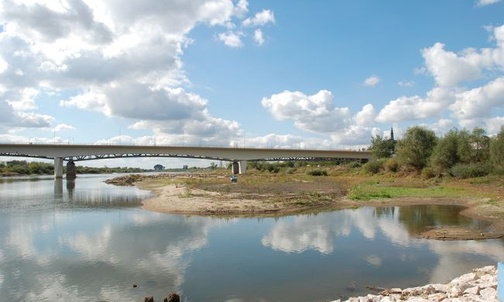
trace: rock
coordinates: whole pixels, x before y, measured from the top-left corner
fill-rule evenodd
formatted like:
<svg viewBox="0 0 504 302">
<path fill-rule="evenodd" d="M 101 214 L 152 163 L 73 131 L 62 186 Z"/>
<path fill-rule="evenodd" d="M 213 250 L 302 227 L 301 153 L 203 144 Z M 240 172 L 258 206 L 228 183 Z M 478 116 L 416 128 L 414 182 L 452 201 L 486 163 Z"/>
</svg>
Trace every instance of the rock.
<svg viewBox="0 0 504 302">
<path fill-rule="evenodd" d="M 178 294 L 174 293 L 170 293 L 167 298 L 164 299 L 165 302 L 180 302 L 180 296 Z"/>
<path fill-rule="evenodd" d="M 470 302 L 483 301 L 498 302 L 497 295 L 497 270 L 495 266 L 489 266 L 481 268 L 474 269 L 472 273 L 462 275 L 454 279 L 447 284 L 430 284 L 420 287 L 414 287 L 401 290 L 400 288 L 385 289 L 376 295 L 370 294 L 366 296 L 349 298 L 346 302 L 357 302 L 364 301 L 373 302 L 377 301 L 382 302 L 402 301 L 417 302 L 432 301 L 459 302 Z"/>
<path fill-rule="evenodd" d="M 153 296 L 148 296 L 144 298 L 144 302 L 154 302 L 154 300 Z"/>
<path fill-rule="evenodd" d="M 478 286 L 474 286 L 476 287 L 471 287 L 466 289 L 464 292 L 464 294 L 479 295 L 480 289 L 480 287 Z"/>
<path fill-rule="evenodd" d="M 480 296 L 481 296 L 483 300 L 488 301 L 497 301 L 497 290 L 491 287 L 487 287 L 489 288 L 482 289 L 480 292 Z"/>
</svg>

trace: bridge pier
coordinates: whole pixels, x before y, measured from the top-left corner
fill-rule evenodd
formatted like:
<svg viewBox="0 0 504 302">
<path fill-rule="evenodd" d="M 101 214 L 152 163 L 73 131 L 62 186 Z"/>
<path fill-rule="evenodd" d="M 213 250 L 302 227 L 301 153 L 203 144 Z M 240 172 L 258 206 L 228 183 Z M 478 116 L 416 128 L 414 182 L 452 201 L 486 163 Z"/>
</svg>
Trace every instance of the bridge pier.
<svg viewBox="0 0 504 302">
<path fill-rule="evenodd" d="M 55 157 L 54 160 L 54 175 L 55 179 L 61 179 L 63 175 L 63 158 L 61 157 Z"/>
<path fill-rule="evenodd" d="M 232 174 L 245 174 L 246 170 L 247 161 L 245 160 L 241 160 L 243 161 L 234 161 L 231 166 L 232 172 Z"/>
<path fill-rule="evenodd" d="M 71 180 L 76 179 L 76 169 L 74 161 L 72 160 L 73 159 L 69 160 L 66 166 L 67 167 L 66 172 L 66 178 Z"/>
</svg>

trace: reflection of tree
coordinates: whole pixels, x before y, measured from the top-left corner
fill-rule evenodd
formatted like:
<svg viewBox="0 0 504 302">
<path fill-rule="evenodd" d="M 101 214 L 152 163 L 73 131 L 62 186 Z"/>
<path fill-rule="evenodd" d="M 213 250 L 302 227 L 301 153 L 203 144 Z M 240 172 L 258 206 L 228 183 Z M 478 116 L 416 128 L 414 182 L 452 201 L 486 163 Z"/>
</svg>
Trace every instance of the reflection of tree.
<svg viewBox="0 0 504 302">
<path fill-rule="evenodd" d="M 464 208 L 460 206 L 434 205 L 421 205 L 419 206 L 409 206 L 401 207 L 399 211 L 399 220 L 407 229 L 410 234 L 418 234 L 426 230 L 427 228 L 445 226 L 451 226 L 455 225 L 460 226 L 466 226 L 471 224 L 471 220 L 458 214 Z"/>
<path fill-rule="evenodd" d="M 394 217 L 395 215 L 395 207 L 376 207 L 374 210 L 374 216 L 377 217 L 381 218 L 388 217 Z"/>
</svg>

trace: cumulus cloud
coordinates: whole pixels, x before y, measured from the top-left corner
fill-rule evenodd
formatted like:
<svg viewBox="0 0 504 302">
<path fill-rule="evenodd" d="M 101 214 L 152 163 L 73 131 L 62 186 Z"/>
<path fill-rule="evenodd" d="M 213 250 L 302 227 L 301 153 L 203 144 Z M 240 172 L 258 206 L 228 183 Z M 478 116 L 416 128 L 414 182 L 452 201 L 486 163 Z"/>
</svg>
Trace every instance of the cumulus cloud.
<svg viewBox="0 0 504 302">
<path fill-rule="evenodd" d="M 265 41 L 263 33 L 261 29 L 256 29 L 254 32 L 254 40 L 257 45 L 260 45 L 264 44 Z"/>
<path fill-rule="evenodd" d="M 275 23 L 275 19 L 273 11 L 269 10 L 263 10 L 255 15 L 254 17 L 248 18 L 246 19 L 242 22 L 243 26 L 249 27 L 254 26 L 261 26 L 265 25 L 269 23 Z"/>
<path fill-rule="evenodd" d="M 483 86 L 462 92 L 456 95 L 456 101 L 449 107 L 453 112 L 454 116 L 461 120 L 468 120 L 480 118 L 487 118 L 491 113 L 503 108 L 504 106 L 504 77 L 500 77 Z"/>
<path fill-rule="evenodd" d="M 243 43 L 241 39 L 241 36 L 243 36 L 243 33 L 239 32 L 227 32 L 225 33 L 221 33 L 218 35 L 218 39 L 224 42 L 224 44 L 230 47 L 238 48 L 243 46 Z"/>
<path fill-rule="evenodd" d="M 343 107 L 339 108 L 334 105 L 332 93 L 326 90 L 321 90 L 313 95 L 307 95 L 298 91 L 294 92 L 288 91 L 273 95 L 268 98 L 263 98 L 262 104 L 277 120 L 292 120 L 297 128 L 306 131 L 317 133 L 329 134 L 334 142 L 340 144 L 364 144 L 368 143 L 370 135 L 372 122 L 376 115 L 373 105 L 369 104 L 364 106 L 361 111 L 353 115 L 348 107 Z"/>
<path fill-rule="evenodd" d="M 428 92 L 425 98 L 418 96 L 403 96 L 389 102 L 385 107 L 381 109 L 376 119 L 377 122 L 384 123 L 389 123 L 423 119 L 441 115 L 443 111 L 455 98 L 455 91 L 452 89 L 437 87 Z"/>
<path fill-rule="evenodd" d="M 423 49 L 422 54 L 425 61 L 425 69 L 428 74 L 432 75 L 439 86 L 456 86 L 460 83 L 480 79 L 485 75 L 485 71 L 492 72 L 496 69 L 504 69 L 504 24 L 503 26 L 490 28 L 492 32 L 492 39 L 496 44 L 496 48 L 485 48 L 478 50 L 471 48 L 465 49 L 459 53 L 445 50 L 445 45 L 441 43 L 435 43 L 432 47 Z"/>
<path fill-rule="evenodd" d="M 40 0 L 29 1 L 13 0 L 1 3 L 0 17 L 3 21 L 0 37 L 0 103 L 2 119 L 0 125 L 12 127 L 58 127 L 53 125 L 55 118 L 43 113 L 37 103 L 39 97 L 48 97 L 51 90 L 63 96 L 60 106 L 100 112 L 109 117 L 118 117 L 132 119 L 134 128 L 141 124 L 152 124 L 161 134 L 163 129 L 178 130 L 173 135 L 181 135 L 186 131 L 187 136 L 211 134 L 210 140 L 222 142 L 232 133 L 241 133 L 238 123 L 213 117 L 207 110 L 207 100 L 182 88 L 190 83 L 183 68 L 182 55 L 185 48 L 192 43 L 187 34 L 195 27 L 201 24 L 229 29 L 217 37 L 230 47 L 242 47 L 245 32 L 231 29 L 243 21 L 250 26 L 258 27 L 274 21 L 273 11 L 265 10 L 251 17 L 248 16 L 248 1 L 204 0 L 175 2 L 144 1 L 134 0 L 125 5 L 120 1 L 114 0 L 105 2 L 82 0 L 51 2 Z M 259 45 L 265 42 L 261 29 L 257 28 L 253 39 Z M 224 129 L 221 138 L 213 137 L 218 135 L 218 129 Z"/>
<path fill-rule="evenodd" d="M 399 81 L 398 84 L 399 86 L 404 87 L 413 87 L 415 86 L 415 82 L 411 81 Z"/>
<path fill-rule="evenodd" d="M 380 81 L 380 78 L 378 76 L 374 75 L 372 75 L 364 80 L 363 84 L 364 86 L 373 87 L 377 85 Z"/>
<path fill-rule="evenodd" d="M 493 4 L 500 2 L 500 0 L 478 0 L 476 5 L 479 6 L 485 6 Z"/>
</svg>

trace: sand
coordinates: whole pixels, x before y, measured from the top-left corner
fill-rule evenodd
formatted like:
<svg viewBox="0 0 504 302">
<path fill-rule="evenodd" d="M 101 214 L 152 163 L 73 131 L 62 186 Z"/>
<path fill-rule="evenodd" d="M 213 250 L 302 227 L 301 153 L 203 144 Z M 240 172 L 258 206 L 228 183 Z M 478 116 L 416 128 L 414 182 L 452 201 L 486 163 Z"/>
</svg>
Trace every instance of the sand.
<svg viewBox="0 0 504 302">
<path fill-rule="evenodd" d="M 244 198 L 240 193 L 219 193 L 196 189 L 189 189 L 183 185 L 170 184 L 160 187 L 153 187 L 143 186 L 141 182 L 137 184 L 140 188 L 152 190 L 156 196 L 143 201 L 143 208 L 152 211 L 177 214 L 196 215 L 230 216 L 237 217 L 278 216 L 294 214 L 325 211 L 366 206 L 395 206 L 433 204 L 460 205 L 467 208 L 460 214 L 487 222 L 491 226 L 482 230 L 459 227 L 441 227 L 428 230 L 418 236 L 422 238 L 442 240 L 474 240 L 500 238 L 504 236 L 504 222 L 502 218 L 504 214 L 504 209 L 499 206 L 493 206 L 479 200 L 461 199 L 456 200 L 447 199 L 412 198 L 390 199 L 384 199 L 368 201 L 355 201 L 344 198 L 329 201 L 325 200 L 318 203 L 300 204 L 296 202 L 271 202 L 272 197 L 266 194 L 258 195 L 253 198 Z"/>
</svg>

